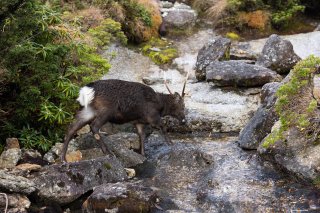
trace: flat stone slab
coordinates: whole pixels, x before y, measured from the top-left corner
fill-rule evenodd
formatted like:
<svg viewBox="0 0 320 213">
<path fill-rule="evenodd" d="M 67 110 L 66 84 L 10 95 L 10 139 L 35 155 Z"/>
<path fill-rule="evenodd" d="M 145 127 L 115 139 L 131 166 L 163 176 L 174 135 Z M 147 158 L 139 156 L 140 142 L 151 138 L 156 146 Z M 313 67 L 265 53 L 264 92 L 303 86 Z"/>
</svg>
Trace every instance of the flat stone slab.
<svg viewBox="0 0 320 213">
<path fill-rule="evenodd" d="M 218 86 L 228 86 L 243 87 L 247 87 L 262 86 L 267 83 L 277 81 L 281 81 L 282 77 L 275 72 L 267 68 L 260 66 L 249 64 L 239 61 L 225 61 L 223 62 L 215 61 L 209 64 L 206 68 L 206 80 L 213 83 Z"/>
</svg>

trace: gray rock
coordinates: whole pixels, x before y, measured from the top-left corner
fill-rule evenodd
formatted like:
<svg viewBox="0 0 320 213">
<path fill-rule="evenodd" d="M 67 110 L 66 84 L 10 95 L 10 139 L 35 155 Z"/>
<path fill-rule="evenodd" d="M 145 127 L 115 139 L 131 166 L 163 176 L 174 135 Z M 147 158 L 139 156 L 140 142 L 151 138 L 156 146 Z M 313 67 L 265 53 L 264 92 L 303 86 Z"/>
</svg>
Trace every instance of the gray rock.
<svg viewBox="0 0 320 213">
<path fill-rule="evenodd" d="M 30 164 L 47 165 L 48 163 L 47 161 L 43 160 L 42 155 L 36 150 L 31 149 L 27 149 L 23 148 L 21 151 L 21 159 L 19 160 L 19 164 L 29 163 Z"/>
<path fill-rule="evenodd" d="M 29 194 L 35 191 L 36 189 L 35 183 L 31 180 L 28 179 L 24 177 L 11 174 L 10 173 L 3 170 L 0 170 L 0 188 L 6 191 L 12 192 L 14 193 Z"/>
<path fill-rule="evenodd" d="M 14 168 L 17 164 L 21 157 L 21 150 L 18 148 L 13 148 L 6 150 L 1 153 L 0 160 L 0 168 Z"/>
<path fill-rule="evenodd" d="M 102 138 L 106 145 L 109 151 L 111 151 L 117 158 L 122 164 L 125 167 L 130 167 L 135 166 L 142 163 L 145 159 L 143 156 L 137 153 L 130 149 L 132 145 L 130 141 L 135 141 L 139 140 L 136 134 L 120 133 L 121 134 L 117 134 L 109 136 L 103 136 Z M 102 154 L 103 154 L 100 149 L 100 148 L 95 139 L 91 134 L 88 134 L 83 137 L 78 138 L 77 140 L 80 151 L 85 150 L 89 148 L 88 145 L 92 147 L 96 145 L 99 151 L 101 155 Z M 96 153 L 92 152 L 90 158 L 88 155 L 86 159 L 92 159 L 97 157 Z M 132 146 L 135 147 L 135 145 Z"/>
<path fill-rule="evenodd" d="M 282 83 L 275 82 L 269 83 L 264 85 L 261 92 L 261 104 L 257 111 L 244 128 L 240 133 L 239 137 L 238 142 L 241 148 L 248 149 L 257 149 L 261 141 L 271 132 L 271 128 L 278 119 L 278 115 L 275 111 L 274 106 L 276 99 L 275 93 L 281 84 Z"/>
<path fill-rule="evenodd" d="M 18 139 L 16 138 L 7 138 L 6 141 L 6 147 L 4 148 L 9 149 L 15 148 L 20 149 L 20 145 Z"/>
<path fill-rule="evenodd" d="M 250 44 L 247 42 L 235 42 L 231 44 L 230 55 L 230 59 L 233 60 L 251 60 L 255 61 L 257 59 L 257 55 L 254 52 L 250 50 Z"/>
<path fill-rule="evenodd" d="M 167 28 L 176 28 L 185 30 L 187 28 L 194 26 L 197 18 L 197 13 L 193 10 L 191 8 L 183 7 L 179 4 L 175 4 L 174 7 L 170 8 L 162 8 L 161 11 L 163 14 L 163 21 L 165 24 Z"/>
<path fill-rule="evenodd" d="M 16 212 L 18 213 L 27 212 L 27 209 L 30 207 L 31 203 L 29 199 L 24 195 L 16 194 L 7 194 L 8 202 L 8 212 Z M 6 204 L 6 200 L 4 195 L 2 193 L 0 196 L 0 208 L 3 209 L 5 208 Z"/>
<path fill-rule="evenodd" d="M 111 212 L 115 211 L 118 212 L 130 212 L 134 213 L 137 212 L 150 212 L 156 202 L 157 198 L 155 190 L 148 187 L 143 186 L 142 181 L 137 181 L 135 182 L 113 183 L 109 183 L 101 185 L 95 188 L 94 191 L 85 202 L 83 205 L 83 211 L 87 213 L 104 212 L 106 211 Z"/>
<path fill-rule="evenodd" d="M 43 159 L 48 162 L 50 163 L 54 163 L 56 159 L 58 159 L 61 154 L 63 145 L 63 143 L 57 143 L 44 155 Z M 74 151 L 73 147 L 71 145 L 71 141 L 69 147 L 68 145 L 68 150 L 70 150 Z"/>
<path fill-rule="evenodd" d="M 308 181 L 317 181 L 320 176 L 320 145 L 318 141 L 319 130 L 319 110 L 317 109 L 312 112 L 308 112 L 306 107 L 310 102 L 314 100 L 314 76 L 311 76 L 308 83 L 304 86 L 300 86 L 298 95 L 295 94 L 289 101 L 288 105 L 290 106 L 291 111 L 295 112 L 299 110 L 297 113 L 303 113 L 307 114 L 307 118 L 310 123 L 305 127 L 302 128 L 297 125 L 288 125 L 288 128 L 281 133 L 283 137 L 275 137 L 278 139 L 273 141 L 274 143 L 267 146 L 264 145 L 265 139 L 261 142 L 258 149 L 259 153 L 265 158 L 272 161 L 284 169 L 295 175 Z M 281 128 L 281 122 L 277 122 L 274 126 L 269 136 L 276 133 L 275 132 Z M 285 80 L 290 81 L 295 74 L 291 73 L 292 77 Z"/>
<path fill-rule="evenodd" d="M 126 173 L 121 163 L 116 158 L 107 156 L 91 160 L 87 160 L 74 163 L 69 163 L 57 165 L 52 165 L 44 167 L 41 171 L 34 175 L 33 179 L 38 190 L 37 195 L 40 199 L 49 202 L 53 201 L 62 204 L 70 203 L 85 193 L 97 186 L 103 183 L 123 181 L 127 179 Z"/>
<path fill-rule="evenodd" d="M 235 86 L 246 87 L 261 86 L 267 83 L 275 81 L 280 81 L 281 77 L 275 72 L 267 68 L 255 65 L 245 63 L 238 61 L 227 61 L 223 62 L 215 61 L 206 67 L 206 77 L 207 81 L 212 82 L 218 86 Z"/>
<path fill-rule="evenodd" d="M 141 163 L 146 159 L 142 156 L 131 149 L 138 150 L 140 146 L 139 138 L 137 134 L 133 133 L 127 133 L 123 132 L 118 134 L 106 135 L 102 134 L 102 139 L 108 148 L 117 158 L 121 162 L 123 166 L 127 167 L 131 167 Z M 80 136 L 71 141 L 69 145 L 67 154 L 73 151 L 79 150 L 81 152 L 82 156 L 81 160 L 86 160 L 93 159 L 104 156 L 104 155 L 99 145 L 91 133 L 89 133 Z M 46 159 L 52 162 L 59 162 L 62 148 L 62 144 L 56 144 L 49 152 L 44 155 Z"/>
<path fill-rule="evenodd" d="M 160 7 L 163 8 L 169 8 L 173 7 L 174 4 L 172 2 L 166 1 L 160 1 Z"/>
<path fill-rule="evenodd" d="M 263 48 L 262 52 L 257 61 L 257 65 L 260 65 L 271 69 L 279 73 L 280 74 L 285 74 L 289 73 L 289 72 L 297 62 L 301 60 L 301 58 L 294 52 L 293 47 L 290 41 L 286 40 L 284 40 L 279 36 L 275 34 L 274 34 L 270 36 L 266 42 L 265 46 Z"/>
<path fill-rule="evenodd" d="M 231 40 L 226 38 L 218 37 L 215 40 L 209 43 L 202 47 L 198 53 L 197 59 L 195 67 L 196 71 L 195 75 L 198 80 L 205 80 L 206 78 L 206 67 L 211 63 L 215 61 L 227 60 L 229 55 L 230 50 Z"/>
</svg>

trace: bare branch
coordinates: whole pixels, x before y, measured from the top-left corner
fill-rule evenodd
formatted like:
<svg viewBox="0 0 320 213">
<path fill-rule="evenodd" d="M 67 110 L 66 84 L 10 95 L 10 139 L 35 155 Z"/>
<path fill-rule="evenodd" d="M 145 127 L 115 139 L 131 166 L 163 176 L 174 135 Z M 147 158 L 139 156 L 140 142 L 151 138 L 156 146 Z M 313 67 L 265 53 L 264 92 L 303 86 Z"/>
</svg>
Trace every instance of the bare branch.
<svg viewBox="0 0 320 213">
<path fill-rule="evenodd" d="M 3 195 L 5 197 L 6 203 L 5 209 L 4 213 L 7 213 L 8 205 L 8 197 L 6 193 L 0 193 L 0 195 Z"/>
</svg>

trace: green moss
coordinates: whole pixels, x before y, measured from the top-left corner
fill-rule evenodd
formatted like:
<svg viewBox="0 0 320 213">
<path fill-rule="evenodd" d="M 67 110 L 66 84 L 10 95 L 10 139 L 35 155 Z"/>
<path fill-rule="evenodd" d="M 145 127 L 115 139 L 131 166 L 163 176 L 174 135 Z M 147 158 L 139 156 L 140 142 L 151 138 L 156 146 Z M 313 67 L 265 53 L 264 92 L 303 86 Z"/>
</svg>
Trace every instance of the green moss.
<svg viewBox="0 0 320 213">
<path fill-rule="evenodd" d="M 105 162 L 104 167 L 108 170 L 112 169 L 112 168 L 111 164 L 107 163 L 106 164 Z"/>
<path fill-rule="evenodd" d="M 264 148 L 268 148 L 273 145 L 278 141 L 283 140 L 282 131 L 282 129 L 278 129 L 273 131 L 267 136 L 262 145 Z"/>
<path fill-rule="evenodd" d="M 313 183 L 316 187 L 320 188 L 320 176 L 317 176 L 313 181 Z"/>
<path fill-rule="evenodd" d="M 142 45 L 142 53 L 147 56 L 151 58 L 151 60 L 155 62 L 157 64 L 166 64 L 171 63 L 174 58 L 178 57 L 178 52 L 176 48 L 172 46 L 172 44 L 165 40 L 160 39 L 156 38 L 153 38 L 148 42 Z"/>
<path fill-rule="evenodd" d="M 226 32 L 226 37 L 232 40 L 236 40 L 234 41 L 240 40 L 240 36 L 236 33 L 232 32 L 228 32 L 227 34 Z"/>
<path fill-rule="evenodd" d="M 266 148 L 273 144 L 277 141 L 283 139 L 283 133 L 291 127 L 295 127 L 299 129 L 302 134 L 309 134 L 313 127 L 310 122 L 310 118 L 315 117 L 315 112 L 317 108 L 317 101 L 311 97 L 305 94 L 309 87 L 311 81 L 313 81 L 313 76 L 317 66 L 319 66 L 320 62 L 320 57 L 311 56 L 306 59 L 301 61 L 293 68 L 290 81 L 282 85 L 278 90 L 276 94 L 278 98 L 275 107 L 277 112 L 279 116 L 280 124 L 281 124 L 280 129 L 273 131 L 266 139 L 263 145 Z"/>
</svg>

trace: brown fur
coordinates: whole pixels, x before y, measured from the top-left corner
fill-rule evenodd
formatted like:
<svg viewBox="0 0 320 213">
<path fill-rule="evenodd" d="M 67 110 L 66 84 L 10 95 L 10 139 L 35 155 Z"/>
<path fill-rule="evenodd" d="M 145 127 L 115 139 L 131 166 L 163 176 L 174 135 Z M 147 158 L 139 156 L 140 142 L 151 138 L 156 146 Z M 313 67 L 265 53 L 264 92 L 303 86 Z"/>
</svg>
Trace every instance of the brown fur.
<svg viewBox="0 0 320 213">
<path fill-rule="evenodd" d="M 136 125 L 140 139 L 140 153 L 144 155 L 144 141 L 146 136 L 143 130 L 145 125 L 150 125 L 155 128 L 160 129 L 167 142 L 171 142 L 167 135 L 165 127 L 161 123 L 161 117 L 168 115 L 172 116 L 182 121 L 185 119 L 184 110 L 184 100 L 178 93 L 172 94 L 164 94 L 156 92 L 150 87 L 140 83 L 112 79 L 110 80 L 102 80 L 91 83 L 86 86 L 93 88 L 94 92 L 95 92 L 93 102 L 89 104 L 89 108 L 94 112 L 93 118 L 85 120 L 81 115 L 86 109 L 79 110 L 74 123 L 70 125 L 69 129 L 65 137 L 62 155 L 62 160 L 65 161 L 65 156 L 69 142 L 77 130 L 81 128 L 86 124 L 90 124 L 91 130 L 98 140 L 104 153 L 108 152 L 105 146 L 99 139 L 99 130 L 106 122 L 121 124 L 131 122 Z"/>
</svg>

